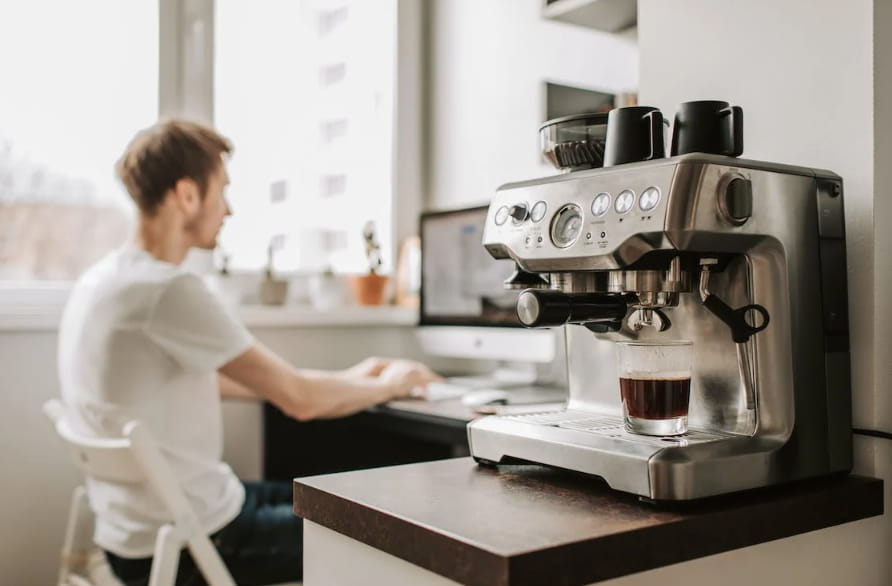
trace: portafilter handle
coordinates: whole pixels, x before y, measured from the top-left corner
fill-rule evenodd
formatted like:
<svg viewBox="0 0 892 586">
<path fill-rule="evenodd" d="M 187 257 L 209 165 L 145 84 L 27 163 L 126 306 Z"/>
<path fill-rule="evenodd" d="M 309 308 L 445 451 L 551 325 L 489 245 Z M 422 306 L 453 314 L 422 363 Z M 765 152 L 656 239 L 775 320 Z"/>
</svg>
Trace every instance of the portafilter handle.
<svg viewBox="0 0 892 586">
<path fill-rule="evenodd" d="M 616 295 L 597 293 L 565 293 L 557 290 L 527 289 L 519 294 L 516 306 L 517 316 L 522 325 L 529 327 L 553 327 L 571 323 L 581 324 L 597 330 L 615 330 L 619 328 L 628 308 L 625 298 Z"/>
</svg>

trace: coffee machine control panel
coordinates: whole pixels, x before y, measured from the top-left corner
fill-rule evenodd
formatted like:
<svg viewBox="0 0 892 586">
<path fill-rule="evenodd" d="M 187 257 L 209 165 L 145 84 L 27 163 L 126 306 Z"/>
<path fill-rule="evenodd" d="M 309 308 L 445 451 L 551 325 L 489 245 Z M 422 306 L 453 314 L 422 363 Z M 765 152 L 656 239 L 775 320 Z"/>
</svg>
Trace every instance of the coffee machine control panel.
<svg viewBox="0 0 892 586">
<path fill-rule="evenodd" d="M 602 169 L 506 185 L 498 190 L 490 205 L 484 233 L 484 246 L 497 258 L 513 258 L 529 271 L 573 269 L 580 270 L 612 269 L 619 267 L 613 255 L 633 236 L 653 236 L 649 239 L 658 249 L 665 228 L 675 164 L 653 165 L 630 173 L 628 169 Z"/>
</svg>

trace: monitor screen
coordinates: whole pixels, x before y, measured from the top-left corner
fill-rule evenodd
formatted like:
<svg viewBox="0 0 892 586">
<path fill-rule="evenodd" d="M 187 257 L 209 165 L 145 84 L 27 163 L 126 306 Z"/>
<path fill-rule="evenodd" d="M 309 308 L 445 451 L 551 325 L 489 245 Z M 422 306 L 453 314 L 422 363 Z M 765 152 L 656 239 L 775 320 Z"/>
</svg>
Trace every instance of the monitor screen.
<svg viewBox="0 0 892 586">
<path fill-rule="evenodd" d="M 421 215 L 420 229 L 421 245 L 421 282 L 420 325 L 499 326 L 520 327 L 515 308 L 518 290 L 504 290 L 503 283 L 515 270 L 514 262 L 509 259 L 494 260 L 481 244 L 487 211 L 486 206 L 439 212 L 429 212 Z"/>
</svg>

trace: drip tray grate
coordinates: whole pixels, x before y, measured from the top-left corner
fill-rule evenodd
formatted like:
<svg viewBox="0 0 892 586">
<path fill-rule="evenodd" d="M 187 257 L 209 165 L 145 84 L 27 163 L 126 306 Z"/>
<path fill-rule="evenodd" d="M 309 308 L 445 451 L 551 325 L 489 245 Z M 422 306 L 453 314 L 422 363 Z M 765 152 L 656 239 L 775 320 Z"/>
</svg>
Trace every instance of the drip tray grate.
<svg viewBox="0 0 892 586">
<path fill-rule="evenodd" d="M 501 416 L 503 419 L 531 424 L 549 426 L 576 431 L 580 431 L 615 440 L 662 447 L 684 446 L 728 439 L 735 436 L 731 434 L 693 430 L 683 435 L 658 437 L 629 433 L 625 429 L 621 418 L 596 414 L 589 412 L 574 410 L 560 410 L 547 412 L 517 415 L 509 415 Z"/>
</svg>

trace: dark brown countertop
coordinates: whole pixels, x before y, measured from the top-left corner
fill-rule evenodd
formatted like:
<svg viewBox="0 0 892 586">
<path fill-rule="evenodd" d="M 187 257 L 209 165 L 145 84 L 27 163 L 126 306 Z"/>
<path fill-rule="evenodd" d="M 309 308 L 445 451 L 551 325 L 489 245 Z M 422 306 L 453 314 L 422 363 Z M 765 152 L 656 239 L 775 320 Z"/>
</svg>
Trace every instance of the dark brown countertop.
<svg viewBox="0 0 892 586">
<path fill-rule="evenodd" d="M 295 479 L 294 484 L 294 512 L 304 518 L 455 581 L 471 586 L 568 586 L 588 584 L 873 516 L 883 513 L 882 480 L 854 476 L 830 478 L 718 497 L 670 508 L 643 503 L 634 496 L 610 490 L 598 479 L 538 466 L 503 466 L 496 470 L 477 466 L 471 457 Z"/>
</svg>

